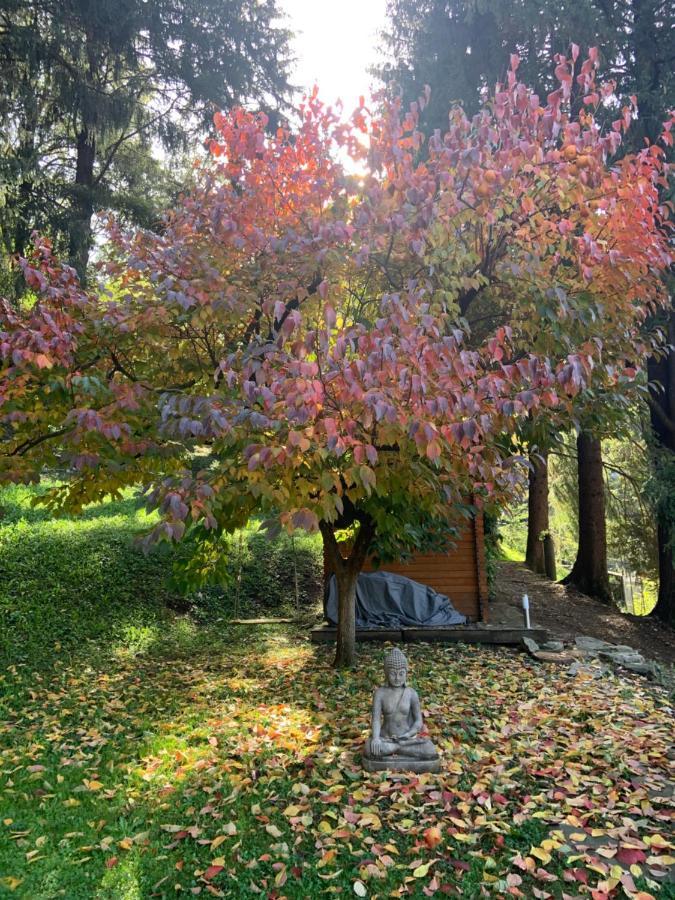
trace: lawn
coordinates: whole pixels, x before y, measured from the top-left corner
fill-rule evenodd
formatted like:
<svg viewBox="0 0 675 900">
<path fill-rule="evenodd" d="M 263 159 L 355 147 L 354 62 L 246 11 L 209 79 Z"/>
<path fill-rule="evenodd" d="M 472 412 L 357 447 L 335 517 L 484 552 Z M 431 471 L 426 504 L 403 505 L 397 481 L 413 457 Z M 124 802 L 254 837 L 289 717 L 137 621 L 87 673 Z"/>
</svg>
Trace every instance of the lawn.
<svg viewBox="0 0 675 900">
<path fill-rule="evenodd" d="M 81 653 L 84 644 L 93 652 L 116 644 L 130 651 L 145 647 L 159 636 L 176 611 L 189 611 L 193 621 L 217 623 L 235 615 L 287 615 L 296 611 L 295 585 L 302 610 L 313 607 L 320 593 L 321 549 L 317 536 L 299 535 L 292 541 L 286 536 L 270 542 L 255 524 L 229 538 L 231 579 L 219 587 L 210 586 L 186 596 L 176 587 L 172 576 L 175 554 L 164 544 L 146 556 L 134 539 L 149 528 L 154 518 L 146 514 L 142 501 L 128 490 L 122 499 L 89 507 L 81 517 L 54 519 L 46 509 L 32 503 L 50 484 L 42 488 L 17 486 L 0 490 L 0 663 L 4 666 L 21 662 L 36 668 L 50 667 L 54 658 Z"/>
<path fill-rule="evenodd" d="M 662 875 L 672 863 L 668 777 L 672 772 L 672 711 L 666 693 L 638 678 L 567 676 L 515 652 L 475 647 L 410 646 L 411 677 L 422 698 L 428 727 L 445 760 L 442 774 L 433 776 L 366 775 L 358 761 L 368 723 L 370 693 L 381 677 L 382 647 L 361 646 L 357 671 L 339 674 L 330 668 L 330 650 L 312 646 L 297 626 L 238 627 L 167 609 L 162 559 L 139 557 L 140 574 L 126 571 L 139 512 L 131 502 L 111 516 L 106 509 L 105 539 L 74 538 L 69 530 L 40 516 L 7 524 L 0 560 L 18 600 L 17 630 L 27 622 L 40 629 L 31 643 L 4 644 L 15 656 L 1 681 L 0 766 L 0 895 L 27 898 L 130 898 L 193 896 L 297 898 L 343 893 L 347 896 L 577 896 L 675 897 Z M 45 547 L 42 570 L 16 569 L 34 539 Z M 62 527 L 71 565 L 54 554 Z M 96 531 L 94 510 L 86 521 Z M 5 607 L 11 598 L 3 582 Z"/>
</svg>

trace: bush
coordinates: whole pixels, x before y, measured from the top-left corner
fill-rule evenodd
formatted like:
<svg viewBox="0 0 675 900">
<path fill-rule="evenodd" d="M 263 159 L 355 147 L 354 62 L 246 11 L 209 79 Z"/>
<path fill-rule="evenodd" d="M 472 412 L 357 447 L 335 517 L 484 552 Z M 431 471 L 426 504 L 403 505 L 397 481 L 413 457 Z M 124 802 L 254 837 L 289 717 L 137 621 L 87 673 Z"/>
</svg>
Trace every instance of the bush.
<svg viewBox="0 0 675 900">
<path fill-rule="evenodd" d="M 297 580 L 297 597 L 301 609 L 313 605 L 321 595 L 323 578 L 322 563 L 322 545 L 320 537 L 302 532 L 296 533 L 292 539 L 286 532 L 271 541 L 256 521 L 227 538 L 227 580 L 220 586 L 203 588 L 192 593 L 189 597 L 193 613 L 201 620 L 226 617 L 246 617 L 267 616 L 271 614 L 290 615 L 296 613 L 296 576 Z"/>
</svg>

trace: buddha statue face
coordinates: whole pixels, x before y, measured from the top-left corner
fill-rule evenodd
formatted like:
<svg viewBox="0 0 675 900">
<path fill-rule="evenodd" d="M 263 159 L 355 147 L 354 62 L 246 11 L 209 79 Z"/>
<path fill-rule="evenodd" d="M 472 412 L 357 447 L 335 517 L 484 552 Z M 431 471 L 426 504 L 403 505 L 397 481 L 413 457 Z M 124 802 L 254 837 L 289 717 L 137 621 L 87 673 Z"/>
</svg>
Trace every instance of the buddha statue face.
<svg viewBox="0 0 675 900">
<path fill-rule="evenodd" d="M 385 676 L 387 684 L 392 688 L 396 688 L 405 686 L 407 678 L 407 660 L 404 654 L 398 648 L 394 648 L 385 658 L 384 664 Z"/>
</svg>

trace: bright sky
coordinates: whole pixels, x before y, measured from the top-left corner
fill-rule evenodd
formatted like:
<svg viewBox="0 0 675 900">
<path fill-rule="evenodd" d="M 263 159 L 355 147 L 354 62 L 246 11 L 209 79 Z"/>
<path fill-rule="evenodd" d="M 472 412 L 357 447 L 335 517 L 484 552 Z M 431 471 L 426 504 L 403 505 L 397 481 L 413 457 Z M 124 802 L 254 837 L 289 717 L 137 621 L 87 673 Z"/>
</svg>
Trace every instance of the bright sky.
<svg viewBox="0 0 675 900">
<path fill-rule="evenodd" d="M 281 0 L 279 5 L 287 14 L 286 26 L 296 34 L 292 49 L 297 59 L 293 82 L 301 87 L 310 88 L 315 83 L 319 84 L 320 96 L 329 105 L 339 98 L 344 101 L 345 112 L 350 113 L 356 105 L 361 94 L 368 96 L 372 81 L 367 72 L 368 67 L 378 61 L 377 44 L 377 31 L 384 27 L 386 0 Z"/>
</svg>

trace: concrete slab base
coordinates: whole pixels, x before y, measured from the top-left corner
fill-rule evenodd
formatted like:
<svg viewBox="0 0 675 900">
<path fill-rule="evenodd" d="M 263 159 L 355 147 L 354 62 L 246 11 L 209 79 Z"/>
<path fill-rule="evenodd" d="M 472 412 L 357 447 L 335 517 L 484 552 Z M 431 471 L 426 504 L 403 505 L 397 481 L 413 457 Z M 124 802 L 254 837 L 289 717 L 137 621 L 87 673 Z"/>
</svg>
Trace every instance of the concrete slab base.
<svg viewBox="0 0 675 900">
<path fill-rule="evenodd" d="M 416 774 L 425 773 L 437 773 L 441 771 L 441 762 L 440 758 L 432 760 L 406 759 L 400 758 L 394 759 L 375 759 L 362 755 L 362 762 L 364 769 L 369 772 L 389 771 L 394 772 L 408 772 Z"/>
</svg>

